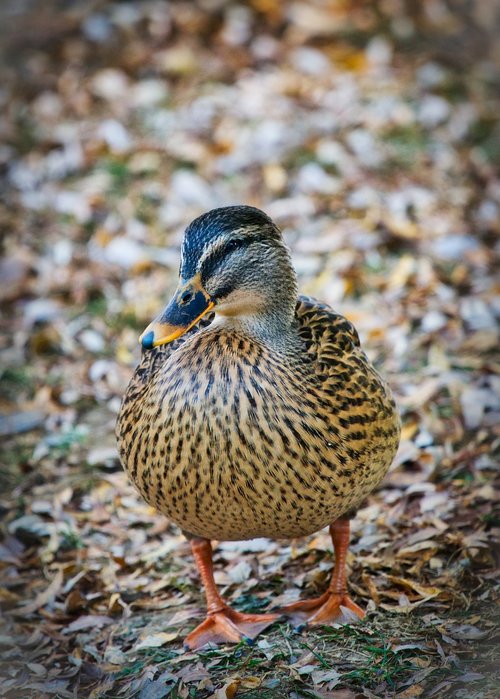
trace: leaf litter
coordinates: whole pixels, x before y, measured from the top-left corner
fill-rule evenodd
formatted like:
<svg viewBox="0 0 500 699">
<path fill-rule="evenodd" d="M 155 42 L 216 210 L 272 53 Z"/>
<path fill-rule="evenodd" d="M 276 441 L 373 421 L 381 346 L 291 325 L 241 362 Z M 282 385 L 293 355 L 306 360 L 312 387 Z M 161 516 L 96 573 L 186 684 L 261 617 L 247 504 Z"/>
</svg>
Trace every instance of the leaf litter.
<svg viewBox="0 0 500 699">
<path fill-rule="evenodd" d="M 2 5 L 1 175 L 2 179 L 1 344 L 2 470 L 0 566 L 2 611 L 0 693 L 6 697 L 277 697 L 341 699 L 364 697 L 496 698 L 499 680 L 495 641 L 498 569 L 495 545 L 499 532 L 497 474 L 499 438 L 498 281 L 494 275 L 500 227 L 498 64 L 493 4 L 450 5 L 432 0 L 418 7 L 406 2 L 345 2 L 249 3 L 77 2 L 63 6 L 55 0 L 14 11 L 10 1 Z M 175 287 L 182 228 L 205 209 L 238 201 L 264 208 L 279 223 L 292 250 L 301 289 L 332 304 L 355 322 L 367 351 L 394 386 L 403 421 L 402 443 L 391 472 L 354 519 L 350 560 L 352 593 L 370 612 L 361 624 L 296 631 L 282 623 L 273 626 L 253 644 L 184 652 L 181 639 L 203 615 L 204 600 L 187 544 L 176 528 L 141 501 L 120 470 L 113 432 L 119 401 L 138 356 L 137 337 Z M 215 550 L 216 579 L 228 601 L 240 610 L 256 612 L 324 590 L 333 560 L 327 531 L 304 540 L 221 543 Z"/>
</svg>

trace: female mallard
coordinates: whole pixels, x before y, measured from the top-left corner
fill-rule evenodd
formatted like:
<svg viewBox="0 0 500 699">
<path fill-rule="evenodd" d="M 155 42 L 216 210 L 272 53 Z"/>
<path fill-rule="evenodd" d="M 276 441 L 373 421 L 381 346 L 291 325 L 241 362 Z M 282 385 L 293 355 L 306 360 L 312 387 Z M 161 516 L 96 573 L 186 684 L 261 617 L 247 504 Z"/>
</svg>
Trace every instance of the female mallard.
<svg viewBox="0 0 500 699">
<path fill-rule="evenodd" d="M 174 521 L 189 538 L 207 597 L 208 617 L 185 640 L 192 649 L 210 642 L 236 641 L 254 637 L 280 615 L 240 614 L 226 605 L 214 587 L 211 540 L 242 540 L 257 537 L 287 538 L 308 535 L 330 524 L 336 563 L 328 591 L 320 598 L 288 605 L 282 612 L 310 623 L 328 623 L 338 619 L 344 606 L 362 618 L 364 612 L 347 596 L 345 566 L 349 537 L 349 515 L 385 476 L 399 442 L 399 422 L 391 392 L 360 349 L 358 335 L 350 322 L 322 303 L 297 295 L 296 276 L 280 232 L 269 217 L 254 207 L 235 206 L 212 210 L 193 221 L 186 230 L 182 248 L 179 285 L 171 302 L 142 335 L 143 357 L 126 391 L 117 424 L 118 447 L 125 468 L 144 499 Z"/>
</svg>

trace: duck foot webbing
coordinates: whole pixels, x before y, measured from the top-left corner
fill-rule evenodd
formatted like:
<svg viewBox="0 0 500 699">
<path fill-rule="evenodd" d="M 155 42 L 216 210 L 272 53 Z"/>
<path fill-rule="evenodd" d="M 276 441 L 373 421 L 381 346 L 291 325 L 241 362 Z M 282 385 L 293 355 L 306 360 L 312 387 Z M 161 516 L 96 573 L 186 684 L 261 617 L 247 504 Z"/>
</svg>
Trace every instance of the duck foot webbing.
<svg viewBox="0 0 500 699">
<path fill-rule="evenodd" d="M 335 563 L 331 581 L 328 590 L 318 598 L 296 602 L 286 606 L 280 610 L 285 615 L 292 619 L 293 623 L 299 626 L 306 624 L 326 624 L 357 621 L 365 616 L 365 612 L 349 597 L 346 591 L 346 560 L 349 543 L 350 529 L 349 520 L 344 518 L 336 521 L 330 527 L 335 556 Z"/>
<path fill-rule="evenodd" d="M 208 615 L 206 619 L 185 638 L 185 646 L 190 649 L 197 649 L 207 644 L 236 643 L 243 641 L 250 643 L 266 628 L 281 616 L 277 614 L 244 614 L 230 608 L 226 607 L 220 611 Z"/>
<path fill-rule="evenodd" d="M 206 644 L 235 643 L 242 641 L 251 642 L 260 632 L 279 618 L 281 614 L 245 614 L 232 609 L 223 600 L 219 594 L 215 583 L 213 573 L 212 550 L 210 541 L 194 537 L 191 541 L 191 546 L 195 560 L 205 591 L 207 602 L 207 618 L 186 637 L 185 644 L 188 649 L 198 649 Z"/>
</svg>

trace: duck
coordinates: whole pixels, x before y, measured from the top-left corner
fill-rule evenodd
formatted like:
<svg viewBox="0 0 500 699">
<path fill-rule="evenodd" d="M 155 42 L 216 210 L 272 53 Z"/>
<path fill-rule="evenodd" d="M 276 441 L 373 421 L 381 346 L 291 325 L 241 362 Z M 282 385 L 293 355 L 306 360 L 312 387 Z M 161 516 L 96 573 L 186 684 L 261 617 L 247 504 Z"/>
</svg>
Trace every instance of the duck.
<svg viewBox="0 0 500 699">
<path fill-rule="evenodd" d="M 351 322 L 326 304 L 298 293 L 297 277 L 281 231 L 269 216 L 253 206 L 239 205 L 214 209 L 197 217 L 185 230 L 180 255 L 179 283 L 171 300 L 141 335 L 142 356 L 123 397 L 116 428 L 119 453 L 125 471 L 144 500 L 178 526 L 189 541 L 206 597 L 207 616 L 185 639 L 185 647 L 195 650 L 207 644 L 251 642 L 266 628 L 284 616 L 303 626 L 363 618 L 364 610 L 348 595 L 346 565 L 350 534 L 350 521 L 361 504 L 383 479 L 395 455 L 400 437 L 400 423 L 393 395 L 360 346 L 359 335 Z M 264 614 L 243 613 L 230 607 L 221 596 L 214 581 L 211 541 L 243 541 L 259 537 L 281 540 L 307 536 L 329 526 L 335 558 L 330 584 L 322 596 L 289 604 Z"/>
</svg>

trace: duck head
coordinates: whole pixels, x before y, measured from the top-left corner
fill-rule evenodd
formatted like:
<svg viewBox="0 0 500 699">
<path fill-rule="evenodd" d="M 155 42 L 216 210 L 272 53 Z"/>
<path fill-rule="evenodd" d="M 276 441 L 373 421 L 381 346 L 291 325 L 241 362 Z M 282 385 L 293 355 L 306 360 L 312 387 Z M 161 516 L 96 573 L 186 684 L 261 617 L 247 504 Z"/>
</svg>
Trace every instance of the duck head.
<svg viewBox="0 0 500 699">
<path fill-rule="evenodd" d="M 171 342 L 184 334 L 212 309 L 218 315 L 238 319 L 246 324 L 278 330 L 279 326 L 289 325 L 293 320 L 297 294 L 296 279 L 288 250 L 277 227 L 265 213 L 256 208 L 248 206 L 233 206 L 215 209 L 196 218 L 186 229 L 182 245 L 179 283 L 173 297 L 163 311 L 146 329 L 140 339 L 143 349 L 149 349 Z"/>
</svg>

